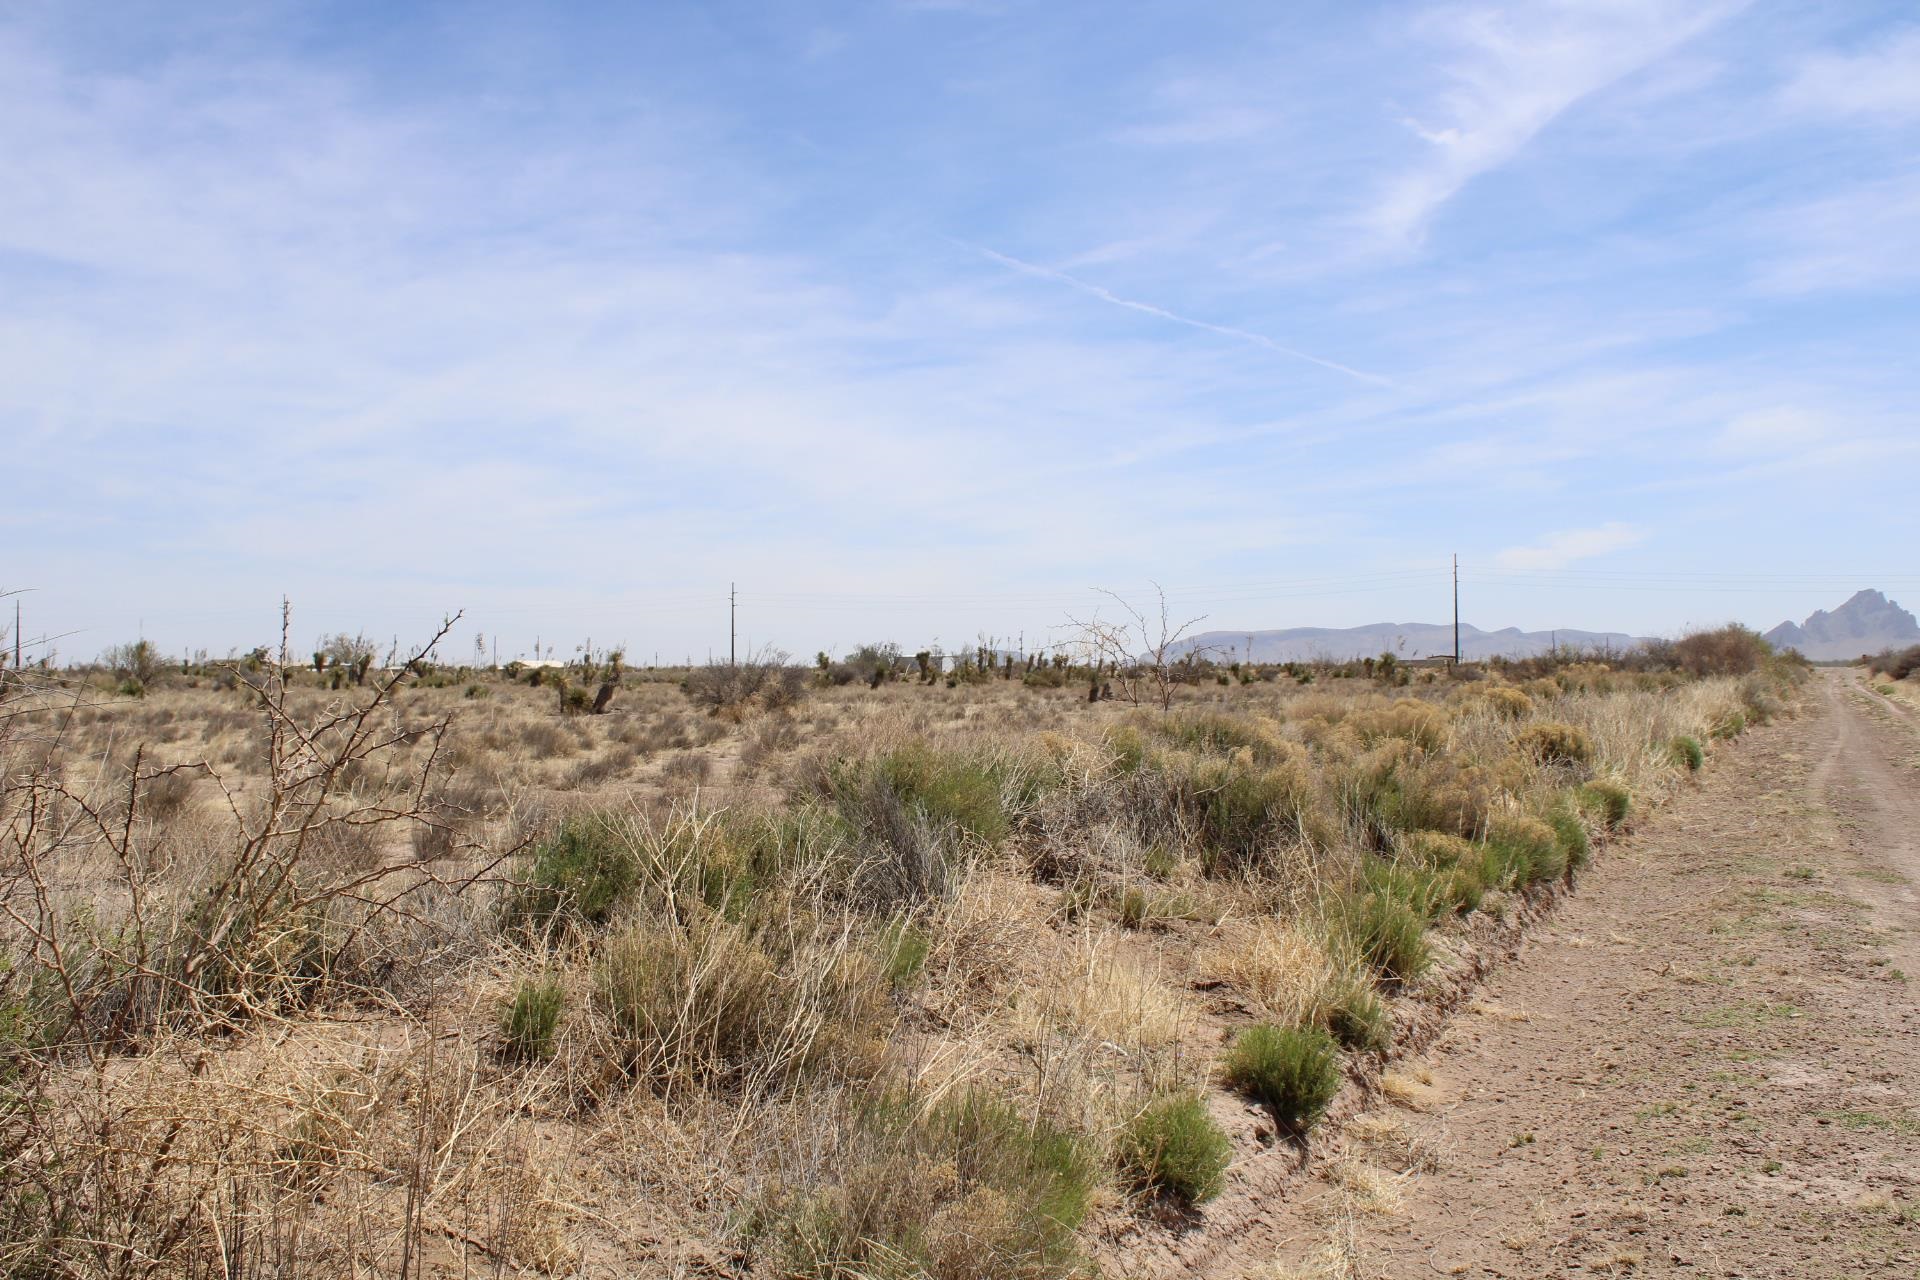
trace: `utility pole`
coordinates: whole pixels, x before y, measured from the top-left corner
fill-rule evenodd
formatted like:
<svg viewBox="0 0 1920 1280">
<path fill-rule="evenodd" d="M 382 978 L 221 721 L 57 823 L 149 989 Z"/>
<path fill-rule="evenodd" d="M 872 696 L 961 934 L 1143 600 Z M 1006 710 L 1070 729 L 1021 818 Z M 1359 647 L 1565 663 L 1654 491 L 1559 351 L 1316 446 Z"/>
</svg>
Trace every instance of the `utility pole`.
<svg viewBox="0 0 1920 1280">
<path fill-rule="evenodd" d="M 15 638 L 13 661 L 14 670 L 18 671 L 21 667 L 22 654 L 21 645 L 21 602 L 16 596 L 16 619 L 14 632 Z"/>
<path fill-rule="evenodd" d="M 1456 666 L 1461 662 L 1460 626 L 1459 617 L 1459 590 L 1458 557 L 1454 552 L 1453 559 L 1453 613 L 1454 649 L 1453 661 Z"/>
<path fill-rule="evenodd" d="M 737 665 L 737 632 L 736 628 L 737 614 L 737 584 L 730 582 L 729 599 L 730 659 L 730 665 Z"/>
</svg>

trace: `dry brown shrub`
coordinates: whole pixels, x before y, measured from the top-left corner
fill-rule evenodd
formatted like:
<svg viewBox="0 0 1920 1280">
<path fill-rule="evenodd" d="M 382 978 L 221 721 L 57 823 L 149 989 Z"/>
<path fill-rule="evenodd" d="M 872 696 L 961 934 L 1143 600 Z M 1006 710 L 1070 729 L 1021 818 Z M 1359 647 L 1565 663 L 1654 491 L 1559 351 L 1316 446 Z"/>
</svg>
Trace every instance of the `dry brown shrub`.
<svg viewBox="0 0 1920 1280">
<path fill-rule="evenodd" d="M 1514 744 L 1521 752 L 1544 764 L 1585 764 L 1593 758 L 1594 749 L 1591 737 L 1583 730 L 1575 726 L 1559 722 L 1539 722 L 1528 726 L 1515 735 Z"/>
<path fill-rule="evenodd" d="M 1349 716 L 1347 722 L 1359 735 L 1363 745 L 1370 747 L 1385 739 L 1398 739 L 1410 742 L 1429 752 L 1440 750 L 1446 743 L 1449 731 L 1447 715 L 1439 707 L 1412 699 L 1399 699 L 1388 707 L 1363 710 Z"/>
<path fill-rule="evenodd" d="M 1690 633 L 1672 644 L 1673 659 L 1680 668 L 1694 677 L 1743 675 L 1758 669 L 1772 654 L 1772 648 L 1757 632 L 1736 623 L 1717 629 Z"/>
<path fill-rule="evenodd" d="M 517 746 L 522 751 L 538 759 L 567 757 L 579 750 L 581 743 L 578 731 L 556 720 L 535 721 L 521 729 Z"/>
<path fill-rule="evenodd" d="M 664 777 L 678 782 L 703 783 L 710 777 L 713 765 L 712 757 L 699 750 L 690 749 L 678 752 L 667 760 L 662 770 Z"/>
<path fill-rule="evenodd" d="M 1405 832 L 1400 839 L 1400 848 L 1404 856 L 1424 866 L 1438 868 L 1470 863 L 1476 855 L 1477 847 L 1473 842 L 1460 836 L 1431 830 Z"/>
<path fill-rule="evenodd" d="M 1497 714 L 1508 719 L 1521 719 L 1532 713 L 1535 703 L 1524 690 L 1510 686 L 1494 686 L 1483 691 L 1481 697 L 1485 704 Z"/>
</svg>

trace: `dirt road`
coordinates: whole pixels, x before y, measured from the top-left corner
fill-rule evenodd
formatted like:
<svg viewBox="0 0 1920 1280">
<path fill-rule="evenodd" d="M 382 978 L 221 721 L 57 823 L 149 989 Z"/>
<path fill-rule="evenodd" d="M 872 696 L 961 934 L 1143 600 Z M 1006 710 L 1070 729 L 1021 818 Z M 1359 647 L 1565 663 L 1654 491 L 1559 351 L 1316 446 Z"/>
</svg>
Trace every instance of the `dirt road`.
<svg viewBox="0 0 1920 1280">
<path fill-rule="evenodd" d="M 1920 1277 L 1920 723 L 1846 671 L 1818 674 L 1805 711 L 1718 752 L 1699 785 L 1617 845 L 1424 1054 L 1391 1073 L 1376 1104 L 1315 1159 L 1318 1176 L 1302 1184 L 1289 1208 L 1214 1259 L 1208 1275 L 1386 1277 L 1571 1275 L 1814 1277 Z"/>
</svg>

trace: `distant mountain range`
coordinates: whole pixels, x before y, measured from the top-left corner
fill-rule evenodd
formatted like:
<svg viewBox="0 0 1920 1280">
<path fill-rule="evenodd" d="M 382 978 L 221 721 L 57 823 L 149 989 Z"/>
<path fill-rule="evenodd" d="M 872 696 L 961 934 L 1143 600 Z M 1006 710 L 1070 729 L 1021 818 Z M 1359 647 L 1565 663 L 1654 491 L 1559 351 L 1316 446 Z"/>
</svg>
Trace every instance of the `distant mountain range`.
<svg viewBox="0 0 1920 1280">
<path fill-rule="evenodd" d="M 1195 649 L 1204 649 L 1218 661 L 1247 661 L 1250 641 L 1252 662 L 1278 662 L 1323 660 L 1344 661 L 1391 653 L 1403 659 L 1451 655 L 1455 649 L 1452 624 L 1380 623 L 1350 628 L 1299 628 L 1245 632 L 1209 631 L 1183 640 L 1169 650 L 1171 656 L 1179 657 Z M 1524 632 L 1514 627 L 1491 632 L 1463 623 L 1460 628 L 1461 654 L 1466 660 L 1536 656 L 1558 648 L 1625 650 L 1639 643 L 1639 639 L 1623 633 L 1570 630 Z"/>
<path fill-rule="evenodd" d="M 1913 615 L 1875 589 L 1860 590 L 1835 611 L 1817 610 L 1800 625 L 1786 620 L 1765 634 L 1765 638 L 1779 648 L 1794 648 L 1812 660 L 1846 659 L 1890 649 L 1920 644 L 1920 624 Z"/>
</svg>

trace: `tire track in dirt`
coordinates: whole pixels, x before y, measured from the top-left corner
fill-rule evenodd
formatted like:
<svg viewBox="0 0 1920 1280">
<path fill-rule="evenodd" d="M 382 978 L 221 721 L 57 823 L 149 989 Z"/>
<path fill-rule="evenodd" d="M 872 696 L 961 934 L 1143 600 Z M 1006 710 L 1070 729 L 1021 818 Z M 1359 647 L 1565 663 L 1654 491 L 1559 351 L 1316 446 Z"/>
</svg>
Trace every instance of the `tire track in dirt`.
<svg viewBox="0 0 1920 1280">
<path fill-rule="evenodd" d="M 1910 721 L 1874 716 L 1853 673 L 1821 673 L 1807 712 L 1717 751 L 1698 789 L 1616 846 L 1421 1055 L 1391 1074 L 1373 1106 L 1312 1154 L 1318 1173 L 1208 1263 L 1205 1276 L 1429 1277 L 1583 1274 L 1788 1277 L 1920 1276 L 1920 1017 L 1916 1007 L 1920 929 L 1920 774 L 1905 762 L 1920 746 Z"/>
</svg>

